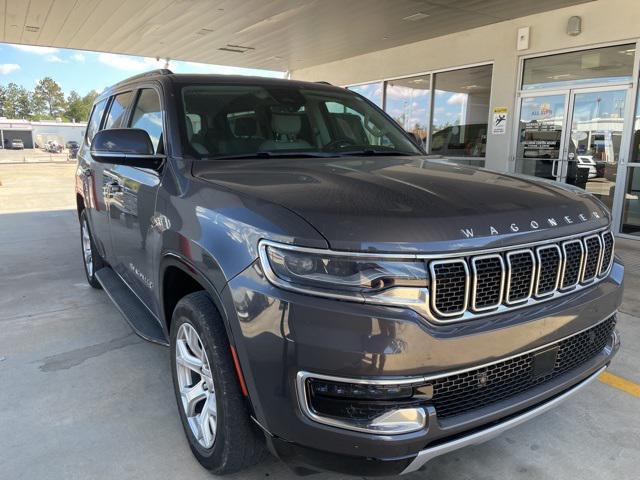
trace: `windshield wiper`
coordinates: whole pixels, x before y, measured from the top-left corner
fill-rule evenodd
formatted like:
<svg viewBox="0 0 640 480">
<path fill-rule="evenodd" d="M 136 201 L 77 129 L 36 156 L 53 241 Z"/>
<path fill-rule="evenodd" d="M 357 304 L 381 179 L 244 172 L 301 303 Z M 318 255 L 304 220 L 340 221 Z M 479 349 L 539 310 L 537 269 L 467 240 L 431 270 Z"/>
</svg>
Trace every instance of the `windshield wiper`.
<svg viewBox="0 0 640 480">
<path fill-rule="evenodd" d="M 366 149 L 361 150 L 356 150 L 352 151 L 338 152 L 340 156 L 418 156 L 420 153 L 412 154 L 412 153 L 394 150 L 382 150 Z"/>
<path fill-rule="evenodd" d="M 334 158 L 338 156 L 336 153 L 311 152 L 265 151 L 259 151 L 257 152 L 236 154 L 204 157 L 204 159 L 218 160 L 239 159 L 260 159 L 283 158 Z"/>
</svg>

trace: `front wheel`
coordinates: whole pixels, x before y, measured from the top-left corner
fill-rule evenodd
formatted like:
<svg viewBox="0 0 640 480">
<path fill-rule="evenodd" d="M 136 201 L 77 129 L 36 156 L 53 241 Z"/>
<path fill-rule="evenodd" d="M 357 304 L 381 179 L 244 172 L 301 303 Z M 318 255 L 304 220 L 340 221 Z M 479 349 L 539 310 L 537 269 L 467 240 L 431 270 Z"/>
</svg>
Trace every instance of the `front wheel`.
<svg viewBox="0 0 640 480">
<path fill-rule="evenodd" d="M 181 420 L 192 452 L 202 465 L 216 474 L 225 474 L 239 471 L 256 463 L 264 456 L 264 440 L 250 418 L 250 412 L 241 391 L 231 356 L 230 347 L 222 319 L 207 293 L 200 291 L 188 295 L 179 301 L 172 316 L 171 331 L 171 349 L 173 382 Z"/>
<path fill-rule="evenodd" d="M 82 210 L 80 214 L 81 240 L 84 268 L 88 283 L 94 288 L 101 289 L 101 285 L 95 276 L 95 272 L 106 265 L 98 252 L 90 230 L 86 210 Z"/>
</svg>

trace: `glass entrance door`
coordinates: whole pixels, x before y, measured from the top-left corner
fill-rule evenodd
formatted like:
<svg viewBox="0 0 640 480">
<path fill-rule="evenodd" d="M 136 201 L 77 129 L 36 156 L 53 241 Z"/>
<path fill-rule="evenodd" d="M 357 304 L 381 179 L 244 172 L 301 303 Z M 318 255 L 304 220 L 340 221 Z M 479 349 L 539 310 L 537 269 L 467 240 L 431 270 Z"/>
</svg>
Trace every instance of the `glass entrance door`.
<svg viewBox="0 0 640 480">
<path fill-rule="evenodd" d="M 524 95 L 521 100 L 518 144 L 516 154 L 516 172 L 568 183 L 583 188 L 599 197 L 608 207 L 612 209 L 624 121 L 625 104 L 627 89 L 618 87 L 569 90 L 544 94 Z"/>
<path fill-rule="evenodd" d="M 528 95 L 521 97 L 515 172 L 553 180 L 560 180 L 561 171 L 560 164 L 562 158 L 564 158 L 563 141 L 565 134 L 565 121 L 569 94 L 565 92 L 548 94 Z"/>
<path fill-rule="evenodd" d="M 597 196 L 608 208 L 612 209 L 623 131 L 626 95 L 628 88 L 615 88 L 580 90 L 572 91 L 570 101 L 569 128 L 565 140 L 565 159 L 562 163 L 559 180 L 582 188 Z"/>
</svg>

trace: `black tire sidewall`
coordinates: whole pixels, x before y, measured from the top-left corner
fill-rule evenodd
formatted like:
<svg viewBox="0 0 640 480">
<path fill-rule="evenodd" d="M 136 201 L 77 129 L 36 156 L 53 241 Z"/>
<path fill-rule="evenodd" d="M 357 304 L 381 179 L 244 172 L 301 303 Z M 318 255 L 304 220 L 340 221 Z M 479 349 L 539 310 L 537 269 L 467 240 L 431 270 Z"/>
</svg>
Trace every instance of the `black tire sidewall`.
<svg viewBox="0 0 640 480">
<path fill-rule="evenodd" d="M 213 472 L 221 474 L 236 471 L 255 462 L 251 461 L 244 462 L 234 456 L 234 451 L 244 447 L 247 441 L 255 441 L 254 427 L 251 423 L 246 403 L 239 386 L 235 369 L 230 353 L 230 346 L 221 316 L 213 303 L 204 291 L 188 295 L 179 302 L 173 313 L 170 334 L 171 366 L 175 395 L 182 424 L 191 450 L 202 465 Z M 209 362 L 213 379 L 217 405 L 217 426 L 214 445 L 207 450 L 198 442 L 190 428 L 182 405 L 177 377 L 176 356 L 176 339 L 179 328 L 184 323 L 190 324 L 199 335 Z"/>
<path fill-rule="evenodd" d="M 87 282 L 94 288 L 101 289 L 102 287 L 95 275 L 99 269 L 105 266 L 105 264 L 97 250 L 89 222 L 87 213 L 85 209 L 83 209 L 80 214 L 80 225 L 81 247 L 83 266 Z M 93 268 L 92 274 L 89 275 L 85 261 L 82 240 L 82 227 L 85 222 L 89 234 L 90 240 Z"/>
</svg>

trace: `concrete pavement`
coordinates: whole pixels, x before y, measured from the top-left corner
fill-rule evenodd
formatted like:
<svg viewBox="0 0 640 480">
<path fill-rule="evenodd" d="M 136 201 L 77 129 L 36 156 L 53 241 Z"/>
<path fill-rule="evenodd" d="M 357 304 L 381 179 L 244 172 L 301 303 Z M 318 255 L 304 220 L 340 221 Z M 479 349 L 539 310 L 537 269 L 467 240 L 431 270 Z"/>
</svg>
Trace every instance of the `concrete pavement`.
<svg viewBox="0 0 640 480">
<path fill-rule="evenodd" d="M 73 165 L 0 165 L 0 390 L 0 479 L 21 479 L 212 479 L 191 455 L 180 424 L 171 383 L 168 349 L 137 338 L 103 292 L 89 288 L 83 274 L 73 188 Z M 640 398 L 601 382 L 596 382 L 556 409 L 485 444 L 451 453 L 428 463 L 426 470 L 404 477 L 408 480 L 429 479 L 636 479 L 640 456 Z M 619 320 L 623 346 L 609 371 L 636 383 L 640 382 L 640 295 L 640 251 L 633 243 L 618 242 L 620 252 L 629 264 L 625 300 Z M 248 480 L 271 478 L 282 480 L 298 478 L 276 459 L 269 459 L 259 466 L 226 478 Z M 315 480 L 336 480 L 349 477 L 331 474 L 317 474 Z"/>
</svg>

